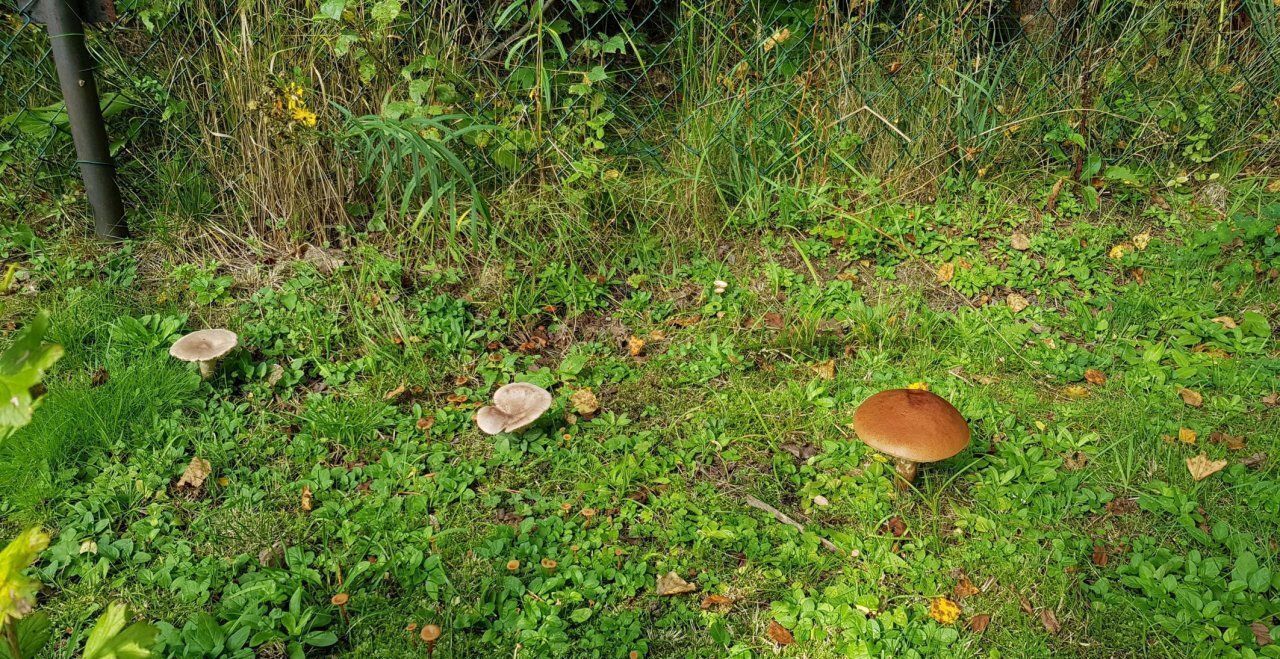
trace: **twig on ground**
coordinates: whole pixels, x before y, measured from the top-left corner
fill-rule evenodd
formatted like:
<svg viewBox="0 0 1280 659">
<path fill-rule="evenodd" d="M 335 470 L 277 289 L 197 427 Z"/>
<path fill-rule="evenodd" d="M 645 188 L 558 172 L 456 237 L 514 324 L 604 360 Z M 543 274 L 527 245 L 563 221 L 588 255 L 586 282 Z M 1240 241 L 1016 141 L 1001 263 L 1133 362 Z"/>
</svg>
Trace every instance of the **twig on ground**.
<svg viewBox="0 0 1280 659">
<path fill-rule="evenodd" d="M 802 533 L 806 531 L 804 526 L 787 515 L 770 505 L 750 495 L 745 495 L 745 501 L 750 506 L 771 514 L 776 520 L 782 523 L 793 527 Z M 826 548 L 834 552 L 843 556 L 849 554 L 833 543 L 825 538 L 819 537 L 821 544 Z"/>
</svg>

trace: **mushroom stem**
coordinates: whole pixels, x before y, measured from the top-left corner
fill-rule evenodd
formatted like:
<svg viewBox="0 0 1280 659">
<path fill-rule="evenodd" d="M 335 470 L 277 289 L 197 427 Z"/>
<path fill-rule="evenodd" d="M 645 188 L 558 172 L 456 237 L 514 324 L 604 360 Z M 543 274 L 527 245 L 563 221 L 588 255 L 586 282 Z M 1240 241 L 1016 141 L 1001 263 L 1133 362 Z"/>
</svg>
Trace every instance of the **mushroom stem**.
<svg viewBox="0 0 1280 659">
<path fill-rule="evenodd" d="M 198 362 L 199 370 L 202 380 L 208 380 L 212 378 L 216 370 L 219 360 L 213 359 L 215 360 L 207 360 Z"/>
<path fill-rule="evenodd" d="M 900 478 L 895 482 L 899 489 L 908 489 L 915 479 L 917 475 L 919 463 L 901 458 L 894 458 L 895 469 Z"/>
</svg>

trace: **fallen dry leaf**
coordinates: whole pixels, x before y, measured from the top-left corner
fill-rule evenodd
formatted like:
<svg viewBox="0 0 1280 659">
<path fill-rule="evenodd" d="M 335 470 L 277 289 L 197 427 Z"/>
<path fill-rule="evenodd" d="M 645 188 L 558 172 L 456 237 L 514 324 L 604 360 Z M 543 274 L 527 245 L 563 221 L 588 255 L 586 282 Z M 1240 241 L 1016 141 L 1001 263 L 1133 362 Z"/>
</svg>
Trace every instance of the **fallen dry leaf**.
<svg viewBox="0 0 1280 659">
<path fill-rule="evenodd" d="M 950 282 L 953 279 L 955 270 L 955 263 L 949 262 L 938 267 L 936 271 L 936 277 L 939 282 L 944 283 Z"/>
<path fill-rule="evenodd" d="M 1257 467 L 1267 460 L 1268 455 L 1264 452 L 1258 452 L 1249 456 L 1240 462 L 1241 464 L 1248 468 L 1253 469 Z"/>
<path fill-rule="evenodd" d="M 668 324 L 675 327 L 686 328 L 690 327 L 699 323 L 702 319 L 700 315 L 692 315 L 690 316 L 685 316 L 675 317 L 669 320 Z"/>
<path fill-rule="evenodd" d="M 776 312 L 767 312 L 762 316 L 761 321 L 766 328 L 777 330 L 783 329 L 785 323 L 782 315 Z"/>
<path fill-rule="evenodd" d="M 301 494 L 301 507 L 304 512 L 310 512 L 313 508 L 313 497 L 312 492 L 309 486 L 304 485 Z"/>
<path fill-rule="evenodd" d="M 1132 241 L 1137 250 L 1145 250 L 1149 244 L 1151 239 L 1151 236 L 1149 232 L 1143 232 L 1133 236 Z"/>
<path fill-rule="evenodd" d="M 797 459 L 802 461 L 806 461 L 818 454 L 820 452 L 817 446 L 807 443 L 784 442 L 781 446 L 783 450 L 791 454 Z"/>
<path fill-rule="evenodd" d="M 723 612 L 727 610 L 732 606 L 734 599 L 725 595 L 715 594 L 711 594 L 704 597 L 700 605 L 700 609 L 707 610 L 714 608 Z"/>
<path fill-rule="evenodd" d="M 639 357 L 643 355 L 645 344 L 646 344 L 645 340 L 637 336 L 631 335 L 627 342 L 628 353 L 633 357 Z"/>
<path fill-rule="evenodd" d="M 1259 622 L 1255 622 L 1250 624 L 1250 628 L 1255 638 L 1256 643 L 1261 647 L 1269 645 L 1273 642 L 1269 629 L 1266 624 Z"/>
<path fill-rule="evenodd" d="M 1098 385 L 1102 385 L 1107 381 L 1107 377 L 1104 373 L 1097 369 L 1090 368 L 1085 371 L 1084 376 L 1085 380 L 1091 384 Z"/>
<path fill-rule="evenodd" d="M 952 624 L 958 619 L 960 612 L 960 608 L 957 603 L 945 597 L 935 597 L 931 603 L 929 613 L 930 617 L 941 624 L 947 625 Z"/>
<path fill-rule="evenodd" d="M 1107 549 L 1105 546 L 1098 544 L 1094 544 L 1091 560 L 1094 565 L 1101 567 L 1105 567 L 1108 562 L 1108 554 Z"/>
<path fill-rule="evenodd" d="M 1213 431 L 1210 436 L 1210 441 L 1214 443 L 1225 444 L 1231 450 L 1243 450 L 1245 443 L 1245 438 L 1242 436 L 1235 436 L 1219 431 Z"/>
<path fill-rule="evenodd" d="M 885 523 L 885 529 L 895 537 L 903 537 L 907 531 L 907 527 L 902 518 L 898 516 L 894 516 Z"/>
<path fill-rule="evenodd" d="M 402 384 L 384 394 L 384 400 L 392 400 L 397 398 L 401 396 L 406 390 L 406 386 Z"/>
<path fill-rule="evenodd" d="M 1197 433 L 1191 429 L 1183 427 L 1179 429 L 1178 440 L 1183 443 L 1190 444 L 1195 444 L 1197 440 Z"/>
<path fill-rule="evenodd" d="M 109 372 L 104 368 L 99 368 L 91 375 L 91 387 L 99 387 L 106 383 L 109 379 Z"/>
<path fill-rule="evenodd" d="M 833 358 L 828 360 L 811 365 L 810 367 L 822 380 L 833 380 L 835 376 L 835 362 Z"/>
<path fill-rule="evenodd" d="M 1203 396 L 1198 392 L 1185 387 L 1179 389 L 1178 393 L 1183 402 L 1189 406 L 1198 408 L 1203 406 Z"/>
<path fill-rule="evenodd" d="M 1280 392 L 1274 392 L 1272 393 L 1261 397 L 1261 401 L 1268 407 L 1275 407 L 1280 405 Z"/>
<path fill-rule="evenodd" d="M 1216 473 L 1226 467 L 1228 463 L 1226 460 L 1209 460 L 1205 452 L 1186 460 L 1187 469 L 1195 481 L 1200 481 Z"/>
<path fill-rule="evenodd" d="M 1052 635 L 1056 635 L 1060 631 L 1061 627 L 1057 619 L 1055 613 L 1050 609 L 1046 608 L 1041 610 L 1040 615 L 1042 624 L 1047 632 Z"/>
<path fill-rule="evenodd" d="M 1237 324 L 1232 317 L 1223 315 L 1212 319 L 1212 322 L 1219 323 L 1226 329 L 1233 329 L 1237 328 Z"/>
<path fill-rule="evenodd" d="M 1034 611 L 1033 607 L 1029 599 L 1023 594 L 1019 592 L 1019 599 L 1020 607 L 1024 613 L 1028 614 L 1032 614 Z"/>
<path fill-rule="evenodd" d="M 1020 232 L 1014 232 L 1010 239 L 1011 246 L 1014 250 L 1021 251 L 1027 251 L 1030 247 L 1030 241 L 1028 236 Z"/>
<path fill-rule="evenodd" d="M 1109 258 L 1114 259 L 1119 259 L 1132 250 L 1132 246 L 1126 243 L 1120 243 L 1111 248 L 1108 254 Z"/>
<path fill-rule="evenodd" d="M 570 397 L 570 402 L 575 412 L 584 416 L 589 416 L 595 413 L 599 410 L 599 404 L 596 396 L 590 388 L 583 388 L 575 391 Z"/>
<path fill-rule="evenodd" d="M 660 596 L 672 596 L 694 592 L 697 590 L 697 586 L 686 581 L 673 571 L 671 571 L 663 575 L 660 575 L 657 580 L 657 594 Z"/>
<path fill-rule="evenodd" d="M 794 637 L 791 631 L 784 627 L 776 621 L 770 621 L 767 631 L 768 637 L 776 644 L 780 646 L 786 646 L 794 643 Z"/>
<path fill-rule="evenodd" d="M 961 601 L 966 598 L 981 593 L 980 589 L 965 575 L 961 575 L 954 588 L 953 596 L 956 601 Z"/>
<path fill-rule="evenodd" d="M 211 473 L 211 465 L 209 461 L 194 455 L 180 477 L 176 484 L 176 488 L 180 490 L 196 491 L 202 488 L 203 484 Z"/>
<path fill-rule="evenodd" d="M 1029 303 L 1027 299 L 1021 295 L 1016 293 L 1009 293 L 1006 298 L 1006 301 L 1008 305 L 1014 313 L 1018 313 L 1028 307 Z"/>
<path fill-rule="evenodd" d="M 1087 465 L 1089 459 L 1088 455 L 1081 451 L 1075 451 L 1067 455 L 1064 461 L 1064 467 L 1069 471 L 1077 471 Z"/>
<path fill-rule="evenodd" d="M 1109 501 L 1106 505 L 1107 511 L 1113 515 L 1121 515 L 1136 512 L 1137 508 L 1137 503 L 1133 498 L 1121 497 Z"/>
<path fill-rule="evenodd" d="M 971 631 L 978 634 L 983 634 L 989 625 L 991 618 L 990 614 L 980 614 L 974 616 L 969 619 L 968 626 Z"/>
<path fill-rule="evenodd" d="M 1089 390 L 1079 385 L 1071 385 L 1064 388 L 1063 393 L 1069 398 L 1077 400 L 1087 398 L 1090 394 Z"/>
</svg>

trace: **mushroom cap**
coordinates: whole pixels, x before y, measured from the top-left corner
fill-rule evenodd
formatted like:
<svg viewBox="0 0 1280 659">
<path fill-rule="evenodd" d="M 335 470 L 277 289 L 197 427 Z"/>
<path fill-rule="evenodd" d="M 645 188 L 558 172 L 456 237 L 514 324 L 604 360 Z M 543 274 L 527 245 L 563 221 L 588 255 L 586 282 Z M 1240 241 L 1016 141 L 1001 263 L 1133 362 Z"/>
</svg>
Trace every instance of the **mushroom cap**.
<svg viewBox="0 0 1280 659">
<path fill-rule="evenodd" d="M 919 463 L 939 461 L 955 455 L 969 445 L 970 429 L 961 414 L 946 400 L 928 391 L 911 389 L 894 389 L 880 392 L 866 399 L 854 413 L 853 427 L 858 437 L 868 445 L 891 456 Z"/>
<path fill-rule="evenodd" d="M 432 624 L 427 624 L 422 627 L 420 634 L 421 639 L 426 642 L 434 642 L 439 639 L 442 633 L 442 629 L 438 625 Z"/>
<path fill-rule="evenodd" d="M 528 427 L 550 408 L 552 401 L 552 395 L 544 389 L 529 383 L 518 382 L 503 386 L 494 393 L 493 405 L 483 407 L 477 412 L 476 419 L 478 425 L 483 432 L 492 435 L 504 432 L 517 432 Z"/>
<path fill-rule="evenodd" d="M 206 329 L 190 333 L 177 340 L 171 347 L 169 353 L 174 358 L 189 362 L 201 362 L 220 358 L 237 346 L 238 338 L 235 333 L 225 329 Z"/>
</svg>

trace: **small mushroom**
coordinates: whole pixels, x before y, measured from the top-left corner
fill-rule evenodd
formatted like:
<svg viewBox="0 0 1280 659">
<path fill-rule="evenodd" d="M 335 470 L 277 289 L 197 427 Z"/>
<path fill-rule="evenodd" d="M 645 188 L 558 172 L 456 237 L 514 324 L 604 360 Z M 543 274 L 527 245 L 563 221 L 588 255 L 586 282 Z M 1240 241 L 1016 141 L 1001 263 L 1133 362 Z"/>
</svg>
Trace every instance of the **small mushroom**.
<svg viewBox="0 0 1280 659">
<path fill-rule="evenodd" d="M 919 464 L 944 460 L 957 454 L 969 444 L 970 430 L 962 415 L 946 400 L 928 391 L 912 389 L 894 389 L 880 392 L 868 398 L 855 410 L 853 426 L 858 437 L 868 445 L 894 458 L 896 470 L 901 479 L 897 486 L 904 488 L 914 482 Z"/>
<path fill-rule="evenodd" d="M 433 654 L 435 645 L 442 634 L 442 630 L 438 625 L 432 624 L 427 624 L 422 627 L 420 634 L 420 638 L 428 645 L 428 656 Z"/>
<path fill-rule="evenodd" d="M 476 421 L 481 430 L 491 436 L 504 432 L 513 433 L 526 429 L 544 413 L 548 410 L 552 402 L 552 394 L 533 384 L 517 382 L 500 387 L 494 395 L 492 405 L 483 407 L 477 412 Z"/>
<path fill-rule="evenodd" d="M 188 334 L 177 340 L 171 347 L 169 352 L 171 356 L 182 361 L 198 363 L 202 379 L 208 380 L 215 372 L 218 362 L 237 345 L 238 339 L 236 333 L 223 329 L 205 329 Z"/>
</svg>

